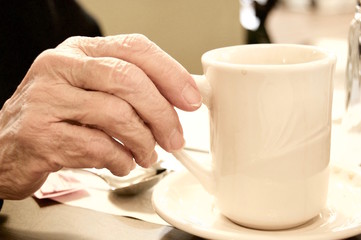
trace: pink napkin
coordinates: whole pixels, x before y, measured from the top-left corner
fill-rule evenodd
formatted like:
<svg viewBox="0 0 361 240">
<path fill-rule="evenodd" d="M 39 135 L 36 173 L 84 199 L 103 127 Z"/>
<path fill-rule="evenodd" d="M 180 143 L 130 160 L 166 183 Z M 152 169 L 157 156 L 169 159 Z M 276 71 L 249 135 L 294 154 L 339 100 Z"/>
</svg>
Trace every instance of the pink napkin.
<svg viewBox="0 0 361 240">
<path fill-rule="evenodd" d="M 52 198 L 68 194 L 84 189 L 83 185 L 79 180 L 69 173 L 65 172 L 54 172 L 56 173 L 51 173 L 46 181 L 38 191 L 34 193 L 34 196 L 39 199 L 50 198 Z"/>
</svg>

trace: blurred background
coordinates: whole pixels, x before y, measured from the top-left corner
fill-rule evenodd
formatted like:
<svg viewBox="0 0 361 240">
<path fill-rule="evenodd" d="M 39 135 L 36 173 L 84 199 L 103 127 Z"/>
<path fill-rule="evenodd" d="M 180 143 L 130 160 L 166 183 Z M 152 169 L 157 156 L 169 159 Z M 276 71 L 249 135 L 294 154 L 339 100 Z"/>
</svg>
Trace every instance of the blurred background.
<svg viewBox="0 0 361 240">
<path fill-rule="evenodd" d="M 355 10 L 356 0 L 184 0 L 180 1 L 170 0 L 78 0 L 98 21 L 105 35 L 111 35 L 123 33 L 141 33 L 147 36 L 180 62 L 192 73 L 198 74 L 202 73 L 200 58 L 205 51 L 219 47 L 239 44 L 268 42 L 281 43 L 292 43 L 323 44 L 340 52 L 344 51 L 349 26 Z"/>
<path fill-rule="evenodd" d="M 111 35 L 123 33 L 141 33 L 145 35 L 157 44 L 184 65 L 189 72 L 199 74 L 202 72 L 201 68 L 200 57 L 204 52 L 210 49 L 223 46 L 239 44 L 244 42 L 244 34 L 239 23 L 239 4 L 238 0 L 142 0 L 78 0 L 89 13 L 97 19 L 105 35 Z"/>
</svg>

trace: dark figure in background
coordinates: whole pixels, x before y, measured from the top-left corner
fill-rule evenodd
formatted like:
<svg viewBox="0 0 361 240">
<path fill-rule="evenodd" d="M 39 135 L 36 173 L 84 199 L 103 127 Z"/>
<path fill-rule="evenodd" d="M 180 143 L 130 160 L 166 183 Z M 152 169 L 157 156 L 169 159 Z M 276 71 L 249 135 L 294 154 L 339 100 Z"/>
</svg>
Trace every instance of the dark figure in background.
<svg viewBox="0 0 361 240">
<path fill-rule="evenodd" d="M 44 50 L 55 47 L 69 37 L 78 35 L 92 37 L 97 36 L 101 36 L 101 32 L 95 21 L 73 0 L 49 0 L 45 1 L 33 0 L 13 0 L 11 1 L 1 1 L 0 10 L 0 110 L 7 98 L 10 98 L 30 67 L 36 57 Z"/>
</svg>

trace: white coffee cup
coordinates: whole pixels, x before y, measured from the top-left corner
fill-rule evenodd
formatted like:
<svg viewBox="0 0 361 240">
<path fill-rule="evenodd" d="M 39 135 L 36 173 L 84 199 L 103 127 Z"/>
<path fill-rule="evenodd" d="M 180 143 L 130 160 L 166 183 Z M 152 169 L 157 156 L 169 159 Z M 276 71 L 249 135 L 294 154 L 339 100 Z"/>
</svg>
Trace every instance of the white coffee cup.
<svg viewBox="0 0 361 240">
<path fill-rule="evenodd" d="M 326 203 L 328 187 L 328 176 L 330 149 L 332 94 L 333 90 L 332 77 L 336 61 L 335 55 L 313 46 L 286 44 L 259 44 L 235 46 L 211 50 L 202 56 L 204 75 L 194 77 L 203 97 L 204 102 L 209 109 L 210 125 L 210 144 L 212 162 L 201 162 L 192 158 L 183 150 L 173 153 L 192 174 L 196 176 L 203 186 L 214 196 L 216 208 L 226 217 L 238 224 L 256 229 L 285 229 L 300 225 L 318 215 Z"/>
</svg>

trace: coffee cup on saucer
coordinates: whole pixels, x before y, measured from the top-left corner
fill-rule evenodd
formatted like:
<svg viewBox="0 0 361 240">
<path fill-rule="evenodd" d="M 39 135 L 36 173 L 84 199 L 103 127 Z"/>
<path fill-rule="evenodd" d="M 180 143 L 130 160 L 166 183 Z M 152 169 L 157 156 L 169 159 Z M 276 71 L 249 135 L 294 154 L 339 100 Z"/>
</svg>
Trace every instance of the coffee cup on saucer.
<svg viewBox="0 0 361 240">
<path fill-rule="evenodd" d="M 332 95 L 333 89 L 332 78 L 336 61 L 335 55 L 318 47 L 292 44 L 259 44 L 226 47 L 209 51 L 202 56 L 204 75 L 194 77 L 203 98 L 203 102 L 209 108 L 211 161 L 202 162 L 192 158 L 183 150 L 172 153 L 200 182 L 209 193 L 214 196 L 216 206 L 222 214 L 239 225 L 264 230 L 274 230 L 291 228 L 302 224 L 317 216 L 325 206 L 327 198 L 329 171 L 331 124 Z"/>
</svg>

